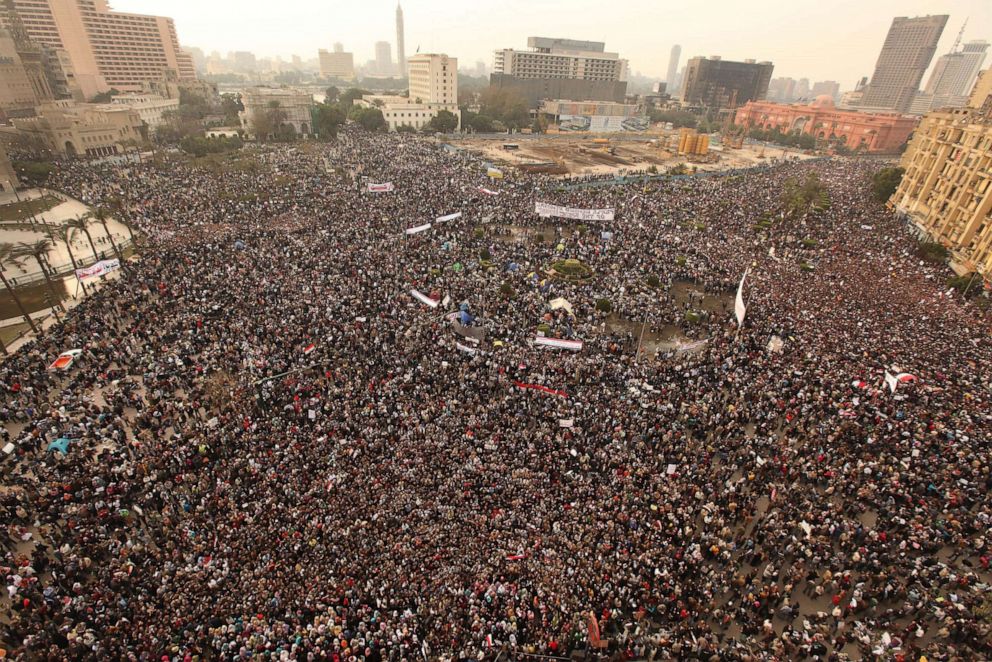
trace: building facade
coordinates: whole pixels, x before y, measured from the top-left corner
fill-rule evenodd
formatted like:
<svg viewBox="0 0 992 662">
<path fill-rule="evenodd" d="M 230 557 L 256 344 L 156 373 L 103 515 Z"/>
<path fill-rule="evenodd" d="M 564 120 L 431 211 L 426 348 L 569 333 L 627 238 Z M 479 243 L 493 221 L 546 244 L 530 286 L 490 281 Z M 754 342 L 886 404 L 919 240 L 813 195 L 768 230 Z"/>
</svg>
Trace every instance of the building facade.
<svg viewBox="0 0 992 662">
<path fill-rule="evenodd" d="M 987 281 L 992 279 L 992 90 L 987 90 L 984 97 L 974 93 L 967 108 L 935 110 L 924 117 L 901 161 L 905 174 L 889 203 L 913 223 L 920 233 L 946 246 L 952 253 L 952 266 L 960 275 L 977 272 Z"/>
<path fill-rule="evenodd" d="M 809 104 L 781 104 L 769 102 L 749 102 L 736 112 L 735 123 L 744 127 L 768 130 L 778 129 L 783 133 L 801 132 L 812 136 L 823 144 L 843 145 L 852 150 L 860 150 L 871 153 L 895 153 L 907 140 L 917 124 L 917 118 L 894 113 L 873 113 L 837 109 L 829 95 L 822 95 Z"/>
<path fill-rule="evenodd" d="M 278 107 L 284 114 L 283 124 L 292 126 L 296 133 L 305 137 L 312 134 L 312 118 L 311 111 L 314 104 L 312 95 L 306 91 L 287 88 L 266 88 L 256 87 L 244 90 L 242 94 L 242 100 L 245 110 L 240 113 L 243 128 L 250 133 L 254 134 L 254 128 L 261 113 L 271 111 L 275 103 Z"/>
<path fill-rule="evenodd" d="M 605 52 L 605 43 L 546 37 L 529 37 L 527 50 L 502 49 L 495 51 L 493 72 L 490 78 L 490 86 L 500 89 L 514 89 L 535 107 L 541 99 L 565 99 L 579 101 L 612 101 L 622 103 L 626 95 L 628 71 L 628 63 L 616 53 Z"/>
<path fill-rule="evenodd" d="M 902 17 L 894 18 L 884 42 L 873 73 L 860 103 L 863 107 L 894 110 L 898 112 L 908 112 L 917 93 L 924 73 L 929 66 L 948 18 L 947 14 L 912 18 Z"/>
<path fill-rule="evenodd" d="M 346 80 L 354 80 L 355 77 L 353 53 L 343 51 L 341 44 L 335 44 L 335 50 L 331 52 L 321 49 L 318 54 L 320 75 L 324 77 L 335 78 Z"/>
<path fill-rule="evenodd" d="M 394 71 L 391 54 L 391 47 L 389 42 L 384 41 L 380 41 L 375 43 L 375 68 L 377 73 L 381 75 L 393 75 Z"/>
<path fill-rule="evenodd" d="M 964 44 L 961 50 L 942 55 L 937 60 L 923 92 L 917 95 L 911 107 L 911 112 L 922 114 L 933 109 L 967 106 L 969 92 L 973 87 L 989 48 L 989 43 L 985 41 L 971 41 Z"/>
<path fill-rule="evenodd" d="M 684 104 L 713 108 L 723 108 L 738 107 L 750 101 L 765 99 L 774 67 L 771 62 L 757 62 L 751 59 L 740 62 L 724 60 L 719 57 L 695 57 L 688 61 L 683 79 L 681 98 Z"/>
<path fill-rule="evenodd" d="M 0 122 L 12 117 L 24 117 L 33 115 L 35 107 L 40 101 L 22 62 L 13 38 L 8 31 L 0 29 Z"/>
<path fill-rule="evenodd" d="M 102 104 L 79 104 L 69 101 L 55 101 L 38 107 L 36 117 L 12 120 L 16 129 L 26 135 L 40 140 L 55 153 L 71 158 L 83 156 L 93 158 L 123 153 L 128 146 L 140 142 L 146 138 L 144 124 L 136 111 L 124 105 Z"/>
<path fill-rule="evenodd" d="M 676 90 L 676 80 L 679 62 L 681 54 L 681 46 L 677 44 L 671 48 L 666 77 L 667 90 Z"/>
<path fill-rule="evenodd" d="M 113 97 L 112 105 L 124 105 L 136 111 L 143 122 L 152 129 L 156 129 L 167 122 L 166 112 L 178 112 L 179 106 L 179 98 L 168 99 L 157 95 L 127 94 Z"/>
<path fill-rule="evenodd" d="M 75 78 L 83 95 L 88 98 L 112 88 L 122 91 L 140 91 L 142 81 L 159 79 L 165 70 L 174 70 L 181 79 L 196 79 L 196 74 L 191 57 L 180 48 L 175 26 L 171 18 L 111 11 L 107 0 L 12 0 L 32 40 L 41 45 L 64 50 L 68 55 Z"/>
<path fill-rule="evenodd" d="M 421 103 L 432 104 L 440 104 L 457 107 L 458 91 L 457 58 L 451 57 L 445 54 L 417 54 L 407 59 L 409 82 L 409 97 L 414 100 L 419 99 Z"/>
</svg>

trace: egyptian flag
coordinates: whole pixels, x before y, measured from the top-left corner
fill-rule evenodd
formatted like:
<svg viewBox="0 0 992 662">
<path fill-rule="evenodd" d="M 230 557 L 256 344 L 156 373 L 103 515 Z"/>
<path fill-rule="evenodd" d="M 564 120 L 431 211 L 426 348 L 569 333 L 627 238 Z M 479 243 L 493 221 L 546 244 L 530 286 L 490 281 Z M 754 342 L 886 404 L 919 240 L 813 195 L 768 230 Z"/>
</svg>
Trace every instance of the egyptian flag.
<svg viewBox="0 0 992 662">
<path fill-rule="evenodd" d="M 312 353 L 316 349 L 315 345 L 316 344 L 311 342 L 306 346 L 303 349 L 303 353 L 304 355 L 308 355 Z"/>
</svg>

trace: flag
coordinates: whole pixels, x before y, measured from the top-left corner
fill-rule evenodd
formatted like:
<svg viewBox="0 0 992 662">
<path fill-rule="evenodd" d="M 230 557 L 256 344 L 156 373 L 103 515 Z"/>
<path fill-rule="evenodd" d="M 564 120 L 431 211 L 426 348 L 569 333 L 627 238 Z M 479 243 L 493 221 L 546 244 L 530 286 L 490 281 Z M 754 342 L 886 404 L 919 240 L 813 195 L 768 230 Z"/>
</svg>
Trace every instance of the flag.
<svg viewBox="0 0 992 662">
<path fill-rule="evenodd" d="M 309 343 L 303 350 L 303 355 L 307 355 L 315 351 L 315 343 Z"/>
<path fill-rule="evenodd" d="M 499 191 L 495 191 L 481 186 L 478 187 L 478 191 L 486 195 L 495 196 L 500 194 Z"/>
<path fill-rule="evenodd" d="M 918 379 L 916 376 L 909 373 L 901 372 L 894 374 L 887 371 L 885 373 L 885 380 L 891 391 L 893 394 L 895 392 L 899 384 L 903 384 L 916 382 Z"/>
<path fill-rule="evenodd" d="M 863 380 L 854 380 L 851 384 L 853 388 L 860 389 L 865 389 L 868 387 L 868 383 Z"/>
<path fill-rule="evenodd" d="M 535 344 L 541 346 L 558 349 L 565 349 L 573 351 L 581 351 L 583 347 L 583 341 L 575 341 L 536 336 L 535 339 Z"/>
<path fill-rule="evenodd" d="M 516 554 L 512 555 L 508 555 L 506 558 L 507 561 L 514 561 L 521 560 L 527 557 L 527 554 Z"/>
<path fill-rule="evenodd" d="M 749 271 L 748 267 L 743 275 L 738 288 L 735 301 L 735 313 L 739 326 L 742 325 L 745 317 L 746 309 L 743 297 L 743 291 L 744 283 Z"/>
<path fill-rule="evenodd" d="M 588 625 L 588 637 L 590 646 L 594 648 L 607 648 L 607 642 L 601 639 L 598 620 L 594 612 L 590 611 L 588 615 L 587 623 Z"/>
<path fill-rule="evenodd" d="M 542 385 L 526 383 L 515 381 L 514 384 L 517 388 L 536 390 L 561 397 L 568 398 L 567 392 L 550 388 Z"/>
<path fill-rule="evenodd" d="M 440 302 L 431 298 L 415 289 L 411 289 L 411 294 L 417 299 L 426 305 L 432 308 L 436 308 Z"/>
</svg>

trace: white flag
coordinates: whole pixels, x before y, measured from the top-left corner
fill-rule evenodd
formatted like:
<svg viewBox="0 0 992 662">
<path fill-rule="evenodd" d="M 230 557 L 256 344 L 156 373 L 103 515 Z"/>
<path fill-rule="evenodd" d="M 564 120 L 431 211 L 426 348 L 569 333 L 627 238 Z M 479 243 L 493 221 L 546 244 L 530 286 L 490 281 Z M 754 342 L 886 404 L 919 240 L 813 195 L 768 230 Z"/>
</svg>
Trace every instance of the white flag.
<svg viewBox="0 0 992 662">
<path fill-rule="evenodd" d="M 743 297 L 743 289 L 745 280 L 750 268 L 750 266 L 745 272 L 740 282 L 735 301 L 735 312 L 739 327 L 742 325 L 745 317 L 746 309 Z"/>
</svg>

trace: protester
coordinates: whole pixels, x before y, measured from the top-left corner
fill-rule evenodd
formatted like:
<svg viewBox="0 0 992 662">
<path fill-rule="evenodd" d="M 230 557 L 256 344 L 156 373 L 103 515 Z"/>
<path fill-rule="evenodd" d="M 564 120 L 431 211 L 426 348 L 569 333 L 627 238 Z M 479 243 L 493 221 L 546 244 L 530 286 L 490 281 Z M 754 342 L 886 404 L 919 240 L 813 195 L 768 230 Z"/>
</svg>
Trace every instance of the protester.
<svg viewBox="0 0 992 662">
<path fill-rule="evenodd" d="M 341 660 L 487 659 L 535 654 L 564 657 L 589 643 L 590 613 L 616 659 L 980 659 L 989 657 L 990 394 L 988 316 L 944 286 L 946 267 L 921 261 L 906 227 L 867 195 L 874 163 L 850 159 L 783 163 L 717 177 L 648 180 L 619 185 L 519 175 L 491 184 L 482 161 L 421 138 L 346 130 L 332 146 L 257 148 L 254 167 L 208 168 L 157 159 L 138 164 L 60 164 L 54 187 L 91 205 L 109 205 L 144 237 L 139 257 L 56 326 L 0 365 L 4 387 L 3 418 L 15 450 L 5 468 L 0 508 L 5 526 L 0 644 L 10 658 L 61 660 L 328 659 Z M 814 172 L 829 191 L 829 207 L 785 215 L 781 191 Z M 729 302 L 747 268 L 742 328 L 731 305 L 714 306 L 698 322 L 689 316 L 703 301 L 674 294 L 683 282 Z M 640 322 L 705 343 L 638 355 Z M 535 200 L 580 209 L 614 209 L 614 221 L 543 220 L 534 214 Z M 548 273 L 553 263 L 579 259 L 593 274 L 572 282 Z M 64 373 L 44 369 L 61 351 L 83 348 L 81 359 Z M 576 353 L 533 344 L 538 333 L 583 344 Z M 914 375 L 891 390 L 885 373 Z M 393 192 L 369 193 L 368 183 L 393 183 Z M 48 445 L 70 439 L 64 454 Z"/>
</svg>

